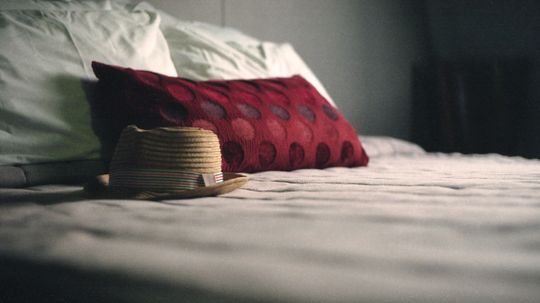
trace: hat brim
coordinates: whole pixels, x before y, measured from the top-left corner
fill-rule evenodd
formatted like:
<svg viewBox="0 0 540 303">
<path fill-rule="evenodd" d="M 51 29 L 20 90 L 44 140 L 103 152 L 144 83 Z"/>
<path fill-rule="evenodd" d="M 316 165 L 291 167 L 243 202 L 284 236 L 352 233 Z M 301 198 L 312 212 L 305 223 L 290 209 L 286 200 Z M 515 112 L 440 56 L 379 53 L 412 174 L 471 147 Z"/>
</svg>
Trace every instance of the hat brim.
<svg viewBox="0 0 540 303">
<path fill-rule="evenodd" d="M 220 183 L 215 184 L 190 190 L 174 191 L 165 192 L 142 190 L 127 188 L 118 188 L 109 186 L 109 175 L 107 174 L 97 176 L 86 185 L 84 189 L 87 194 L 92 198 L 113 199 L 128 199 L 151 200 L 178 199 L 192 198 L 210 196 L 216 196 L 230 192 L 242 186 L 248 181 L 248 177 L 242 174 L 234 173 L 223 173 L 224 181 Z"/>
</svg>

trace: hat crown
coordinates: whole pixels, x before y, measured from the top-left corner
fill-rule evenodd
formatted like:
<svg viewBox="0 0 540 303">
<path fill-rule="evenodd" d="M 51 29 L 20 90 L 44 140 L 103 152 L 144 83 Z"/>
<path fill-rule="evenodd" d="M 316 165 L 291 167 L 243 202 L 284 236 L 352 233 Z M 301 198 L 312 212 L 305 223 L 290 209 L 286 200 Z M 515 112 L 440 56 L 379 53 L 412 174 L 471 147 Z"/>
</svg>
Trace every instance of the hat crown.
<svg viewBox="0 0 540 303">
<path fill-rule="evenodd" d="M 222 162 L 219 139 L 216 134 L 211 131 L 192 127 L 165 127 L 147 130 L 141 129 L 131 124 L 123 130 L 118 141 L 110 166 L 111 173 L 119 169 L 132 168 L 155 169 L 162 169 L 203 173 L 215 173 L 221 171 Z"/>
<path fill-rule="evenodd" d="M 97 183 L 86 187 L 88 192 L 98 194 L 102 193 L 109 197 L 128 197 L 140 199 L 155 199 L 212 196 L 229 192 L 241 186 L 247 181 L 248 177 L 238 174 L 221 172 L 221 153 L 219 140 L 216 134 L 210 131 L 198 128 L 188 127 L 165 127 L 148 130 L 139 129 L 131 124 L 123 130 L 118 141 L 111 163 L 109 175 L 102 175 L 95 179 Z"/>
</svg>

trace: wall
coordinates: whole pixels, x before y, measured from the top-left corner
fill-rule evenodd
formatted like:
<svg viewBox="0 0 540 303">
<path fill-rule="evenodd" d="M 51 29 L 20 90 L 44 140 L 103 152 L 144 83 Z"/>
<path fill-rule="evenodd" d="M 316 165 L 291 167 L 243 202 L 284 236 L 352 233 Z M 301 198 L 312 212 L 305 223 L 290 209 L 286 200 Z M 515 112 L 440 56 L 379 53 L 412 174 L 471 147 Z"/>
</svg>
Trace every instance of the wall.
<svg viewBox="0 0 540 303">
<path fill-rule="evenodd" d="M 238 28 L 251 35 L 266 40 L 280 42 L 291 42 L 324 85 L 345 115 L 361 134 L 389 135 L 404 138 L 410 138 L 411 78 L 410 68 L 413 61 L 423 57 L 425 52 L 421 1 L 369 0 L 218 0 L 151 0 L 152 4 L 182 18 L 209 22 Z"/>
<path fill-rule="evenodd" d="M 540 157 L 540 92 L 540 21 L 540 1 L 534 0 L 522 0 L 518 1 L 506 0 L 426 0 L 427 14 L 433 49 L 437 57 L 448 59 L 454 59 L 464 57 L 489 58 L 526 56 L 532 61 L 533 71 L 530 96 L 526 102 L 526 113 L 522 118 L 525 125 L 525 133 L 519 147 L 521 154 L 531 157 Z"/>
</svg>

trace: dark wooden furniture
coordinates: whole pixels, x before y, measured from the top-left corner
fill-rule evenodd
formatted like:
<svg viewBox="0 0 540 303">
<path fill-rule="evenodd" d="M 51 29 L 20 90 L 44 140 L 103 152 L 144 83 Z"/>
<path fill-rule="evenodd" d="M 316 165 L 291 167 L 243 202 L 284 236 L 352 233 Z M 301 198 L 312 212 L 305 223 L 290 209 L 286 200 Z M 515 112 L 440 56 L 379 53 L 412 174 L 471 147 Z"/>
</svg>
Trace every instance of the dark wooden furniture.
<svg viewBox="0 0 540 303">
<path fill-rule="evenodd" d="M 413 74 L 413 112 L 412 139 L 429 151 L 475 153 L 498 153 L 508 155 L 517 155 L 521 153 L 520 144 L 526 140 L 527 112 L 532 66 L 527 58 L 498 58 L 496 59 L 468 59 L 449 61 L 439 60 L 435 62 L 414 65 Z"/>
</svg>

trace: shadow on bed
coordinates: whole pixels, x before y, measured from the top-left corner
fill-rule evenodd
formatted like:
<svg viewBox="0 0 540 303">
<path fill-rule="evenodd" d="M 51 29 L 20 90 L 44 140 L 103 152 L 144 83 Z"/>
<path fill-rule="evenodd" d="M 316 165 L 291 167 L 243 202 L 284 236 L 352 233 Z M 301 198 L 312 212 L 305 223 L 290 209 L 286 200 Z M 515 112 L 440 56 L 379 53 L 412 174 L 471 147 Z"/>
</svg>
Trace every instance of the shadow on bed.
<svg viewBox="0 0 540 303">
<path fill-rule="evenodd" d="M 0 302 L 4 303 L 19 302 L 90 302 L 94 303 L 99 302 L 211 302 L 252 302 L 254 301 L 236 297 L 231 297 L 226 294 L 213 293 L 207 290 L 201 290 L 191 286 L 184 286 L 161 284 L 140 278 L 100 270 L 82 269 L 50 262 L 30 261 L 20 257 L 0 255 L 0 266 L 2 270 L 0 274 Z M 256 302 L 265 302 L 260 300 Z"/>
<path fill-rule="evenodd" d="M 86 193 L 79 187 L 72 186 L 67 189 L 62 189 L 61 191 L 47 190 L 41 190 L 41 187 L 33 187 L 25 189 L 3 189 L 0 193 L 0 201 L 9 201 L 9 204 L 20 203 L 30 203 L 42 205 L 48 205 L 71 202 L 75 202 L 83 200 L 86 196 Z"/>
</svg>

